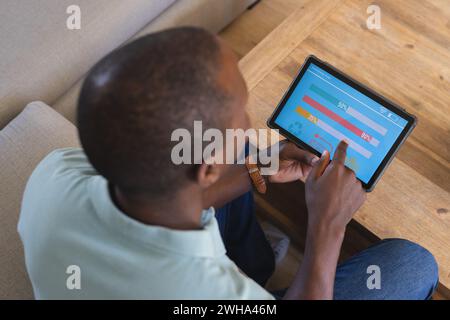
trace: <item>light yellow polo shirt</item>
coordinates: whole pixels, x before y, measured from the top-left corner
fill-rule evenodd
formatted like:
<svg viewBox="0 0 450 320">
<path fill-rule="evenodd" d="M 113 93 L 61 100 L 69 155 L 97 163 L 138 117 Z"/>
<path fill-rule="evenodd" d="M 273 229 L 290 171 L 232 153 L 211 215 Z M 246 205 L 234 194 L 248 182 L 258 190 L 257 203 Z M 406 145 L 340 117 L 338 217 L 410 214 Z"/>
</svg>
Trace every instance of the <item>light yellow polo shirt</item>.
<svg viewBox="0 0 450 320">
<path fill-rule="evenodd" d="M 36 298 L 41 299 L 273 299 L 272 295 L 252 280 L 240 273 L 237 267 L 227 256 L 212 208 L 203 212 L 204 226 L 203 230 L 179 231 L 157 226 L 149 226 L 132 219 L 120 211 L 113 203 L 109 194 L 107 181 L 94 170 L 81 149 L 68 148 L 57 150 L 48 155 L 35 169 L 27 184 L 22 205 L 18 228 L 25 250 L 26 264 Z"/>
</svg>

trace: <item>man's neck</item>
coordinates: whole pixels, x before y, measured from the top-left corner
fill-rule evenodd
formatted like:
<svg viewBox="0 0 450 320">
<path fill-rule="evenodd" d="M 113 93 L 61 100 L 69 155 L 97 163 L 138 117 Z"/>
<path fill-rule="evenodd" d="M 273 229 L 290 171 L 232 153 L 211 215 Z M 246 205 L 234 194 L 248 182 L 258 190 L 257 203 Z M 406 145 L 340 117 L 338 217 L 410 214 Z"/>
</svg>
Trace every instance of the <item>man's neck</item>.
<svg viewBox="0 0 450 320">
<path fill-rule="evenodd" d="M 117 187 L 110 185 L 109 191 L 115 205 L 124 213 L 130 217 L 142 223 L 149 225 L 160 226 L 172 229 L 181 230 L 193 230 L 201 228 L 201 217 L 202 207 L 201 192 L 196 192 L 196 190 L 184 190 L 172 198 L 154 200 L 149 196 L 148 198 L 141 196 L 132 197 L 124 195 Z"/>
</svg>

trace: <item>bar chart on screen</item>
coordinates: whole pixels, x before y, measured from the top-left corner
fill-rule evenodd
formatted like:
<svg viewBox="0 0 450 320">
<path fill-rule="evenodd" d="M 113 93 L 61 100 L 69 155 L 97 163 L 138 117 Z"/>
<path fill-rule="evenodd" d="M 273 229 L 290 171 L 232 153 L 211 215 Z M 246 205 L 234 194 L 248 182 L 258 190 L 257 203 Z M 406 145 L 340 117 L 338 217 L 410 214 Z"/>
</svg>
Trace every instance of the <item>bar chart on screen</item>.
<svg viewBox="0 0 450 320">
<path fill-rule="evenodd" d="M 337 130 L 331 126 L 321 119 L 314 116 L 310 113 L 304 109 L 299 106 L 296 110 L 298 114 L 302 116 L 319 127 L 319 128 L 328 133 L 340 141 L 341 140 L 345 140 L 349 145 L 353 149 L 358 152 L 362 155 L 367 158 L 371 157 L 372 153 L 353 140 L 349 138 L 341 132 Z"/>
<path fill-rule="evenodd" d="M 368 159 L 372 156 L 372 152 L 363 146 L 366 142 L 375 147 L 379 147 L 380 141 L 374 135 L 367 132 L 367 130 L 360 128 L 356 122 L 363 124 L 374 131 L 381 136 L 385 136 L 388 130 L 383 126 L 370 118 L 351 106 L 351 102 L 347 102 L 334 96 L 332 93 L 322 88 L 317 83 L 312 83 L 302 98 L 302 102 L 320 113 L 316 117 L 300 105 L 296 110 L 297 113 L 316 125 L 321 129 L 339 140 L 346 140 L 350 147 Z M 315 134 L 315 138 L 311 140 L 311 144 L 322 145 L 324 144 L 316 138 L 320 137 L 323 139 L 319 134 Z M 336 125 L 341 127 L 351 134 L 351 136 L 347 135 L 341 130 Z M 328 147 L 329 142 L 324 149 L 333 149 Z M 326 80 L 311 72 L 322 80 Z M 322 98 L 322 103 L 317 100 Z M 339 113 L 345 112 L 344 116 Z"/>
</svg>

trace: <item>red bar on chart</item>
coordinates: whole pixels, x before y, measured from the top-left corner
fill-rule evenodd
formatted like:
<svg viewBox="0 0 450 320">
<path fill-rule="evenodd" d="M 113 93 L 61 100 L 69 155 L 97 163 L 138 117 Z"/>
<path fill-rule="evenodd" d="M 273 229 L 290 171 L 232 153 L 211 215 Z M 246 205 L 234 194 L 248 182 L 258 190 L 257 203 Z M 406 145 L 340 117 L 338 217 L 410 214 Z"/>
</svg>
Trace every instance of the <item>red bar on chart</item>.
<svg viewBox="0 0 450 320">
<path fill-rule="evenodd" d="M 370 135 L 357 127 L 345 119 L 340 116 L 306 95 L 303 97 L 303 101 L 307 103 L 311 106 L 325 115 L 336 122 L 340 124 L 347 129 L 352 132 L 359 137 L 368 142 L 376 146 L 378 145 L 379 141 L 375 139 Z"/>
</svg>

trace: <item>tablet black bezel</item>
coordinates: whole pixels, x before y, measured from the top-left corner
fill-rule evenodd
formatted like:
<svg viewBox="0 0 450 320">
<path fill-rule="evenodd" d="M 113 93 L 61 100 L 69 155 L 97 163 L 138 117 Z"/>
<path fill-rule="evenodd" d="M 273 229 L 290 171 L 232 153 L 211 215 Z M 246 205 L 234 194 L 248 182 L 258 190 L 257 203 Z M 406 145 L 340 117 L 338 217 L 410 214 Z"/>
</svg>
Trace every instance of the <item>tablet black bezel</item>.
<svg viewBox="0 0 450 320">
<path fill-rule="evenodd" d="M 417 122 L 417 118 L 388 99 L 378 94 L 364 85 L 348 76 L 334 67 L 312 55 L 307 57 L 298 74 L 294 80 L 267 122 L 268 126 L 273 129 L 278 129 L 281 134 L 301 147 L 319 156 L 319 152 L 275 123 L 276 119 L 312 62 L 324 70 L 358 91 L 384 106 L 386 108 L 407 121 L 407 124 L 386 155 L 372 176 L 368 183 L 361 181 L 364 188 L 367 192 L 372 191 L 375 185 L 398 151 L 400 147 L 415 127 Z"/>
</svg>

